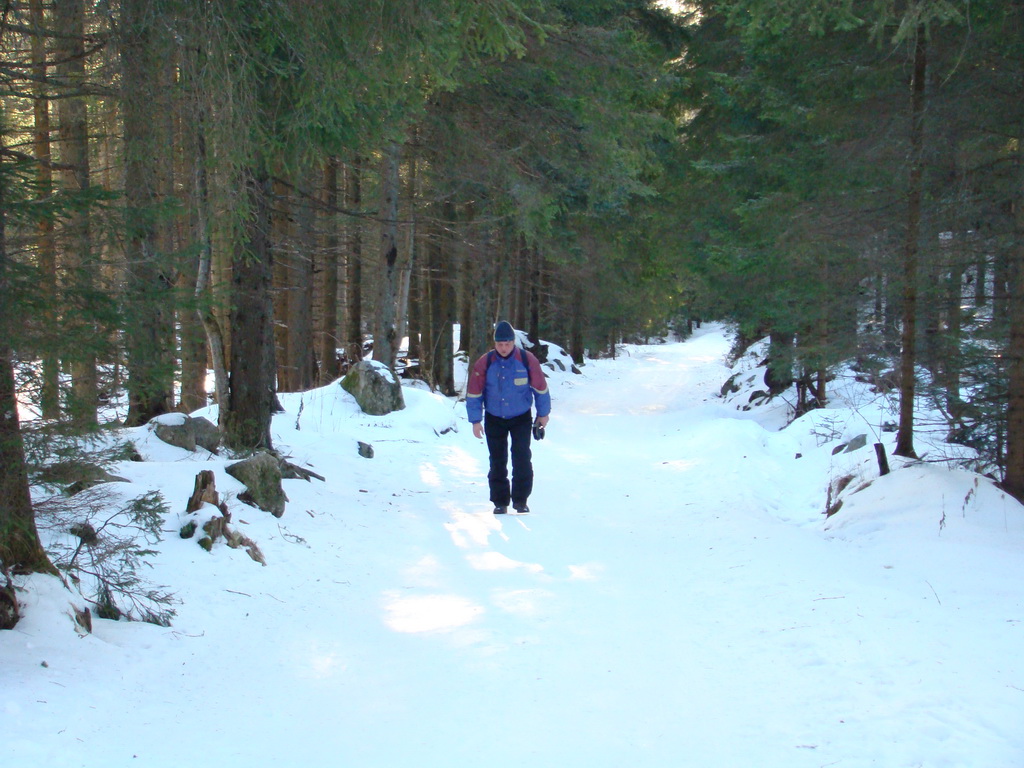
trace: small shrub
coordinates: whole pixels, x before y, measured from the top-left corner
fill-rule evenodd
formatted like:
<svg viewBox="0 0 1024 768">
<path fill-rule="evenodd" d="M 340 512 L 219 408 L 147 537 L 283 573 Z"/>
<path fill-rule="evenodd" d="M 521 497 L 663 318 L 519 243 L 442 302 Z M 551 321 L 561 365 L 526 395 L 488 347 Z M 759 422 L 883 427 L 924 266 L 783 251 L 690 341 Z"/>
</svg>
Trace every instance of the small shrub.
<svg viewBox="0 0 1024 768">
<path fill-rule="evenodd" d="M 108 487 L 100 486 L 70 497 L 57 495 L 37 505 L 37 523 L 48 539 L 47 549 L 55 566 L 68 575 L 94 607 L 96 615 L 102 618 L 145 621 L 167 627 L 175 613 L 171 607 L 175 598 L 161 588 L 147 583 L 140 577 L 140 571 L 157 552 L 151 548 L 161 540 L 160 527 L 168 508 L 161 494 L 152 491 L 126 501 Z"/>
</svg>

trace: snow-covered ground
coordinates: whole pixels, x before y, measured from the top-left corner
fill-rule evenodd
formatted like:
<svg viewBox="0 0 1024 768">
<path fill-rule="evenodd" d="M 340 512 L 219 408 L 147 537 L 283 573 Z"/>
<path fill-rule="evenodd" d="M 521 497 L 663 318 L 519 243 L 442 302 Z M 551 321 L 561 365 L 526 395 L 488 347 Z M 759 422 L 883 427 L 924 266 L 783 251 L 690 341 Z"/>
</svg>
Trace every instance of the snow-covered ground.
<svg viewBox="0 0 1024 768">
<path fill-rule="evenodd" d="M 145 428 L 131 433 L 147 462 L 118 464 L 114 472 L 132 481 L 122 493 L 160 489 L 173 509 L 147 579 L 170 588 L 180 600 L 172 627 L 95 620 L 92 635 L 74 632 L 70 597 L 53 578 L 32 577 L 21 594 L 27 616 L 13 631 L 0 633 L 0 766 L 241 766 L 634 768 L 1017 767 L 1024 765 L 1024 510 L 985 479 L 937 465 L 892 463 L 896 471 L 878 481 L 872 443 L 893 438 L 877 428 L 890 415 L 858 389 L 856 407 L 815 412 L 782 431 L 779 405 L 743 411 L 716 395 L 728 375 L 726 330 L 710 324 L 684 343 L 626 347 L 619 359 L 589 362 L 582 375 L 552 373 L 553 413 L 546 440 L 533 444 L 537 479 L 529 517 L 494 517 L 487 499 L 485 447 L 468 430 L 463 404 L 407 387 L 407 410 L 384 417 L 365 416 L 338 386 L 282 398 L 288 412 L 274 418 L 275 445 L 327 479 L 284 481 L 290 502 L 280 520 L 243 504 L 222 459 L 165 446 Z M 260 545 L 266 567 L 219 542 L 210 554 L 177 534 L 199 470 L 212 468 L 238 528 Z M 828 485 L 851 476 L 839 513 L 825 520 Z M 835 446 L 866 432 L 866 447 L 833 456 Z M 374 459 L 357 456 L 358 440 L 373 444 Z"/>
</svg>

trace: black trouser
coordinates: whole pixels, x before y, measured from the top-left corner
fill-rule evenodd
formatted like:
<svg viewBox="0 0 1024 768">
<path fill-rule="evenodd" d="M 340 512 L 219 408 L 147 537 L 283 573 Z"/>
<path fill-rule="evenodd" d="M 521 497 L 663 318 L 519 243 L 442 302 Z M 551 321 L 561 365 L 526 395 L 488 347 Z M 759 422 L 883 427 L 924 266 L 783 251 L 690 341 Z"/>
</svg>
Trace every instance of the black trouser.
<svg viewBox="0 0 1024 768">
<path fill-rule="evenodd" d="M 525 505 L 533 487 L 533 473 L 530 444 L 532 427 L 532 413 L 528 411 L 522 415 L 508 419 L 485 413 L 484 427 L 490 460 L 490 467 L 488 475 L 491 502 L 496 506 L 508 506 L 511 501 L 514 506 Z M 509 437 L 511 437 L 512 480 L 510 485 L 508 475 Z"/>
</svg>

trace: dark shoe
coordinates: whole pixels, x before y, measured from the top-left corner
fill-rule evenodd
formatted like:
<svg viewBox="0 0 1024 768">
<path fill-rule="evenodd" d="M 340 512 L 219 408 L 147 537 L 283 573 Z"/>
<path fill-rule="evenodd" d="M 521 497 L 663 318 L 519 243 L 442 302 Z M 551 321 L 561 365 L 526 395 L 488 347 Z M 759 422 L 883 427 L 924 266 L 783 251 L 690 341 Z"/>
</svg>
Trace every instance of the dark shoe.
<svg viewBox="0 0 1024 768">
<path fill-rule="evenodd" d="M 519 505 L 514 505 L 514 509 L 517 514 L 528 514 L 530 511 L 527 505 L 524 503 Z"/>
<path fill-rule="evenodd" d="M 496 514 L 507 514 L 507 506 L 495 506 L 493 513 Z"/>
</svg>

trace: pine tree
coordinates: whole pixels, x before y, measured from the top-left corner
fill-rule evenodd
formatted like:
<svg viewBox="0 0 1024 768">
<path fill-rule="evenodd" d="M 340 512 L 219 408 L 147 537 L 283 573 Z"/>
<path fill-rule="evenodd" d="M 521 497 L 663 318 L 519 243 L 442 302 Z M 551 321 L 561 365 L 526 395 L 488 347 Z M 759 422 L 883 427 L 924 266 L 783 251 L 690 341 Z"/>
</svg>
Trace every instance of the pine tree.
<svg viewBox="0 0 1024 768">
<path fill-rule="evenodd" d="M 55 81 L 61 92 L 58 108 L 60 157 L 60 184 L 65 193 L 72 196 L 90 192 L 89 128 L 85 88 L 85 10 L 83 0 L 54 0 L 55 51 Z M 97 278 L 89 209 L 83 206 L 72 210 L 67 217 L 62 238 L 64 271 L 73 290 L 71 295 L 86 294 L 95 289 Z M 66 352 L 71 362 L 72 382 L 71 411 L 76 422 L 87 428 L 96 425 L 99 389 L 95 347 L 89 343 Z M 70 305 L 67 316 L 78 336 L 95 336 L 95 327 L 78 307 Z"/>
<path fill-rule="evenodd" d="M 14 201 L 13 188 L 17 179 L 13 157 L 5 147 L 0 147 L 0 468 L 0 564 L 5 572 L 55 572 L 40 542 L 35 523 L 35 514 L 31 499 L 25 453 L 20 423 L 14 368 L 14 349 L 12 341 L 20 336 L 16 331 L 20 311 L 26 308 L 23 292 L 32 286 L 32 274 L 16 276 L 14 262 L 8 250 L 7 223 Z M 0 111 L 0 137 L 6 139 L 5 124 L 7 116 Z"/>
<path fill-rule="evenodd" d="M 120 47 L 122 69 L 121 94 L 124 128 L 126 225 L 125 252 L 127 285 L 126 300 L 131 309 L 125 331 L 127 352 L 129 408 L 125 423 L 130 426 L 139 425 L 173 408 L 174 354 L 172 323 L 173 312 L 172 297 L 173 276 L 167 253 L 162 252 L 168 242 L 160 234 L 161 167 L 169 164 L 161 159 L 168 153 L 171 137 L 161 130 L 166 120 L 166 108 L 155 118 L 152 108 L 162 89 L 161 67 L 170 54 L 170 48 L 163 38 L 171 20 L 161 15 L 160 4 L 154 0 L 123 0 L 121 4 Z"/>
</svg>

